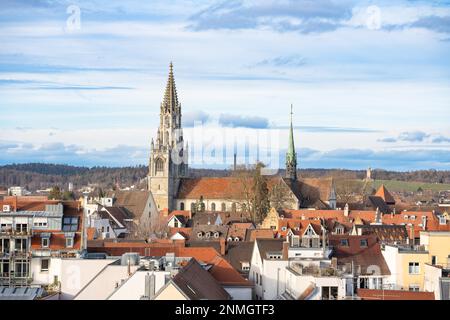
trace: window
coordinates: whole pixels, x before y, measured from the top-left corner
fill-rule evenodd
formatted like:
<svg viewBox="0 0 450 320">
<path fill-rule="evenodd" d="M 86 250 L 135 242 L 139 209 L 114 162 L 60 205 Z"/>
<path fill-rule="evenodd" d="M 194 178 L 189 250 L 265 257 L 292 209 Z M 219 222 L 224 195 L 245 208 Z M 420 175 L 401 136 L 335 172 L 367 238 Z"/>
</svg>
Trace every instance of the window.
<svg viewBox="0 0 450 320">
<path fill-rule="evenodd" d="M 343 227 L 337 227 L 335 231 L 337 235 L 338 234 L 339 236 L 339 234 L 343 234 L 344 232 L 344 231 Z"/>
<path fill-rule="evenodd" d="M 221 205 L 221 211 L 224 211 L 222 212 L 226 211 L 226 205 L 227 204 L 223 203 Z"/>
<path fill-rule="evenodd" d="M 179 227 L 179 223 L 177 219 L 175 217 L 174 222 L 174 227 L 177 228 Z"/>
<path fill-rule="evenodd" d="M 233 203 L 231 207 L 232 212 L 236 212 L 236 203 Z"/>
<path fill-rule="evenodd" d="M 281 228 L 282 231 L 286 231 L 287 228 L 285 226 Z"/>
<path fill-rule="evenodd" d="M 338 287 L 334 287 L 334 286 L 332 287 L 322 287 L 322 300 L 337 300 L 338 298 Z"/>
<path fill-rule="evenodd" d="M 180 210 L 184 210 L 185 208 L 184 202 L 181 202 L 180 205 Z"/>
<path fill-rule="evenodd" d="M 419 291 L 420 289 L 419 285 L 410 285 L 409 287 L 409 291 Z"/>
<path fill-rule="evenodd" d="M 73 246 L 73 240 L 75 239 L 71 238 L 66 238 L 66 247 L 68 248 L 72 248 Z"/>
<path fill-rule="evenodd" d="M 109 234 L 110 230 L 110 227 L 108 226 L 107 225 L 106 230 Z"/>
<path fill-rule="evenodd" d="M 42 259 L 41 262 L 41 272 L 45 272 L 49 270 L 49 264 L 50 260 L 48 259 Z"/>
<path fill-rule="evenodd" d="M 348 239 L 341 239 L 340 241 L 340 245 L 343 246 L 344 246 L 348 247 L 349 245 Z"/>
<path fill-rule="evenodd" d="M 42 241 L 42 247 L 44 248 L 48 248 L 49 246 L 49 238 L 42 238 L 41 241 L 42 239 L 41 243 Z"/>
<path fill-rule="evenodd" d="M 432 256 L 431 260 L 431 264 L 434 265 L 438 264 L 437 263 L 437 257 L 436 256 Z"/>
<path fill-rule="evenodd" d="M 219 232 L 214 232 L 214 238 L 219 238 Z"/>
<path fill-rule="evenodd" d="M 368 246 L 368 242 L 367 239 L 361 239 L 360 242 L 360 247 L 366 247 Z"/>
<path fill-rule="evenodd" d="M 164 171 L 164 160 L 160 158 L 158 158 L 155 163 L 155 172 L 156 174 L 161 173 L 165 172 Z"/>
<path fill-rule="evenodd" d="M 191 203 L 191 212 L 195 212 L 195 203 Z"/>
<path fill-rule="evenodd" d="M 409 274 L 419 274 L 419 263 L 417 262 L 410 262 L 409 265 Z"/>
<path fill-rule="evenodd" d="M 211 211 L 213 211 L 213 213 L 216 209 L 216 205 L 217 204 L 213 203 L 211 205 Z"/>
<path fill-rule="evenodd" d="M 262 285 L 262 275 L 259 275 L 259 283 L 261 287 Z"/>
<path fill-rule="evenodd" d="M 439 224 L 442 225 L 446 225 L 446 220 L 445 216 L 440 216 L 439 219 Z"/>
<path fill-rule="evenodd" d="M 64 217 L 63 222 L 63 231 L 68 232 L 74 232 L 78 230 L 78 217 Z"/>
</svg>

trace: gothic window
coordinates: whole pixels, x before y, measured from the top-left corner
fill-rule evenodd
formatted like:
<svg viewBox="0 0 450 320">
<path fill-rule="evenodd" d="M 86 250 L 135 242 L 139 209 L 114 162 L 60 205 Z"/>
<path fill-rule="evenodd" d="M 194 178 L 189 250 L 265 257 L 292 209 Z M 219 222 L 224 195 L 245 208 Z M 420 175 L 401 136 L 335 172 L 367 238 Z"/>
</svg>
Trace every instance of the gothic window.
<svg viewBox="0 0 450 320">
<path fill-rule="evenodd" d="M 213 203 L 211 205 L 211 211 L 215 211 L 216 209 L 216 205 L 217 204 Z"/>
<path fill-rule="evenodd" d="M 155 163 L 155 172 L 156 174 L 161 173 L 165 172 L 164 171 L 164 160 L 160 158 L 158 158 Z"/>
<path fill-rule="evenodd" d="M 180 205 L 180 210 L 184 210 L 185 208 L 184 202 L 181 202 Z"/>
<path fill-rule="evenodd" d="M 227 204 L 223 203 L 221 205 L 221 211 L 224 211 L 222 212 L 226 211 L 226 205 Z"/>
<path fill-rule="evenodd" d="M 165 133 L 165 144 L 169 144 L 169 133 L 167 130 Z"/>
</svg>

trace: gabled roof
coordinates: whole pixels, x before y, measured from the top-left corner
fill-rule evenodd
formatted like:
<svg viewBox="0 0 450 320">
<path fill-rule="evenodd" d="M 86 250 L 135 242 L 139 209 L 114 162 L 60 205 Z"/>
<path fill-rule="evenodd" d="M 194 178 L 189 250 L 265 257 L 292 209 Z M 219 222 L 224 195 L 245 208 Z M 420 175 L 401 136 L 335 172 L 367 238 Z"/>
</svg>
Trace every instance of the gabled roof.
<svg viewBox="0 0 450 320">
<path fill-rule="evenodd" d="M 124 191 L 120 190 L 121 191 L 116 191 L 108 192 L 108 196 L 113 197 L 115 201 L 114 205 L 124 207 L 134 215 L 134 219 L 140 219 L 146 208 L 149 197 L 151 197 L 151 191 L 132 190 L 128 190 Z"/>
<path fill-rule="evenodd" d="M 384 185 L 385 184 L 382 184 L 376 193 L 375 196 L 378 196 L 382 198 L 386 203 L 387 204 L 395 204 L 395 200 L 394 198 L 386 188 Z"/>
<path fill-rule="evenodd" d="M 253 178 L 249 177 L 239 178 L 241 177 L 206 177 L 202 178 L 187 178 L 181 179 L 176 198 L 181 199 L 200 199 L 200 197 L 207 199 L 220 199 L 235 200 L 244 199 L 245 191 L 245 185 L 251 184 Z M 320 208 L 327 208 L 325 202 L 329 200 L 332 189 L 332 178 L 324 178 L 318 179 L 310 178 L 306 178 L 294 181 L 276 176 L 267 179 L 267 185 L 269 190 L 280 183 L 284 183 L 301 203 L 303 206 L 307 207 L 316 205 Z"/>
<path fill-rule="evenodd" d="M 361 274 L 371 274 L 374 270 L 369 269 L 375 266 L 377 266 L 381 275 L 389 275 L 391 274 L 386 262 L 382 254 L 380 244 L 378 243 L 375 235 L 361 236 L 337 235 L 329 235 L 329 243 L 333 248 L 332 256 L 337 258 L 338 265 L 353 264 L 357 269 L 358 265 L 361 269 Z M 361 246 L 361 240 L 367 241 L 367 246 Z M 347 240 L 348 246 L 341 243 L 341 241 L 345 239 Z"/>
<path fill-rule="evenodd" d="M 270 229 L 247 229 L 246 235 L 245 237 L 245 241 L 254 241 L 257 239 L 273 239 L 275 235 L 275 234 L 274 230 Z"/>
<path fill-rule="evenodd" d="M 224 257 L 236 270 L 243 274 L 248 274 L 248 271 L 242 270 L 242 262 L 250 262 L 251 260 L 254 244 L 254 242 L 249 242 L 240 241 L 236 242 L 229 242 L 227 245 L 227 251 Z"/>
<path fill-rule="evenodd" d="M 392 211 L 383 199 L 382 197 L 378 196 L 369 196 L 367 200 L 367 206 L 371 207 L 374 211 L 375 210 L 378 208 L 383 214 L 387 214 L 391 212 Z"/>
<path fill-rule="evenodd" d="M 283 248 L 283 244 L 284 240 L 280 239 L 258 239 L 254 242 L 258 247 L 259 252 L 262 259 L 268 259 L 267 253 L 275 253 L 273 252 L 281 253 Z"/>
<path fill-rule="evenodd" d="M 193 257 L 184 268 L 180 270 L 171 281 L 175 284 L 177 288 L 183 292 L 183 294 L 191 300 L 227 300 L 231 299 L 230 295 L 222 287 L 211 275 L 209 272 L 202 268 L 200 264 Z"/>
</svg>

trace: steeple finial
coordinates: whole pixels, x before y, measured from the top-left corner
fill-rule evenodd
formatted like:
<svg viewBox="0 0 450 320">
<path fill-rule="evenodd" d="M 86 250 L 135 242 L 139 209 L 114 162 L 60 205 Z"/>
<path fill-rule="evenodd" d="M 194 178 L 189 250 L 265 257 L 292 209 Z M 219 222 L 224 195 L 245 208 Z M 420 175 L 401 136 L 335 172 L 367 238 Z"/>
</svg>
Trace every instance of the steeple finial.
<svg viewBox="0 0 450 320">
<path fill-rule="evenodd" d="M 290 122 L 290 129 L 289 136 L 288 149 L 286 155 L 286 177 L 292 180 L 296 180 L 297 178 L 296 170 L 297 168 L 297 162 L 295 148 L 294 144 L 293 125 L 292 121 L 293 115 L 293 106 L 291 103 Z"/>
</svg>

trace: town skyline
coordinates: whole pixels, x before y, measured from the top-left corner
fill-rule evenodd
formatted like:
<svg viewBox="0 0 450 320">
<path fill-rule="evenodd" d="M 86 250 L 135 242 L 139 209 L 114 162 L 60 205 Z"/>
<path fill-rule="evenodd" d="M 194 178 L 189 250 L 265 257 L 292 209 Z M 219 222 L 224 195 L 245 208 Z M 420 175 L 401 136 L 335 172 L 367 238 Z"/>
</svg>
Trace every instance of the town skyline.
<svg viewBox="0 0 450 320">
<path fill-rule="evenodd" d="M 0 147 L 4 155 L 0 164 L 39 162 L 89 166 L 122 166 L 147 164 L 151 140 L 158 125 L 158 118 L 169 62 L 173 61 L 183 115 L 183 127 L 188 138 L 196 120 L 213 130 L 228 130 L 238 137 L 244 132 L 280 132 L 280 144 L 275 152 L 283 156 L 286 152 L 290 104 L 294 105 L 293 121 L 299 168 L 326 168 L 363 169 L 369 167 L 399 171 L 429 169 L 450 170 L 450 133 L 447 113 L 450 97 L 448 90 L 449 63 L 447 58 L 450 48 L 447 19 L 450 14 L 449 4 L 443 1 L 424 2 L 420 1 L 330 2 L 334 13 L 327 13 L 322 2 L 305 13 L 296 11 L 297 2 L 290 2 L 275 11 L 270 1 L 259 4 L 238 0 L 233 6 L 205 0 L 200 7 L 185 1 L 176 1 L 170 7 L 155 1 L 151 5 L 126 0 L 121 7 L 100 1 L 89 4 L 80 0 L 72 7 L 68 1 L 54 1 L 50 6 L 38 0 L 32 3 L 7 1 L 1 25 L 5 32 L 0 37 L 4 45 L 1 53 L 0 88 L 2 103 Z M 260 19 L 244 18 L 246 12 L 252 13 Z M 212 167 L 194 163 L 193 167 Z"/>
</svg>

